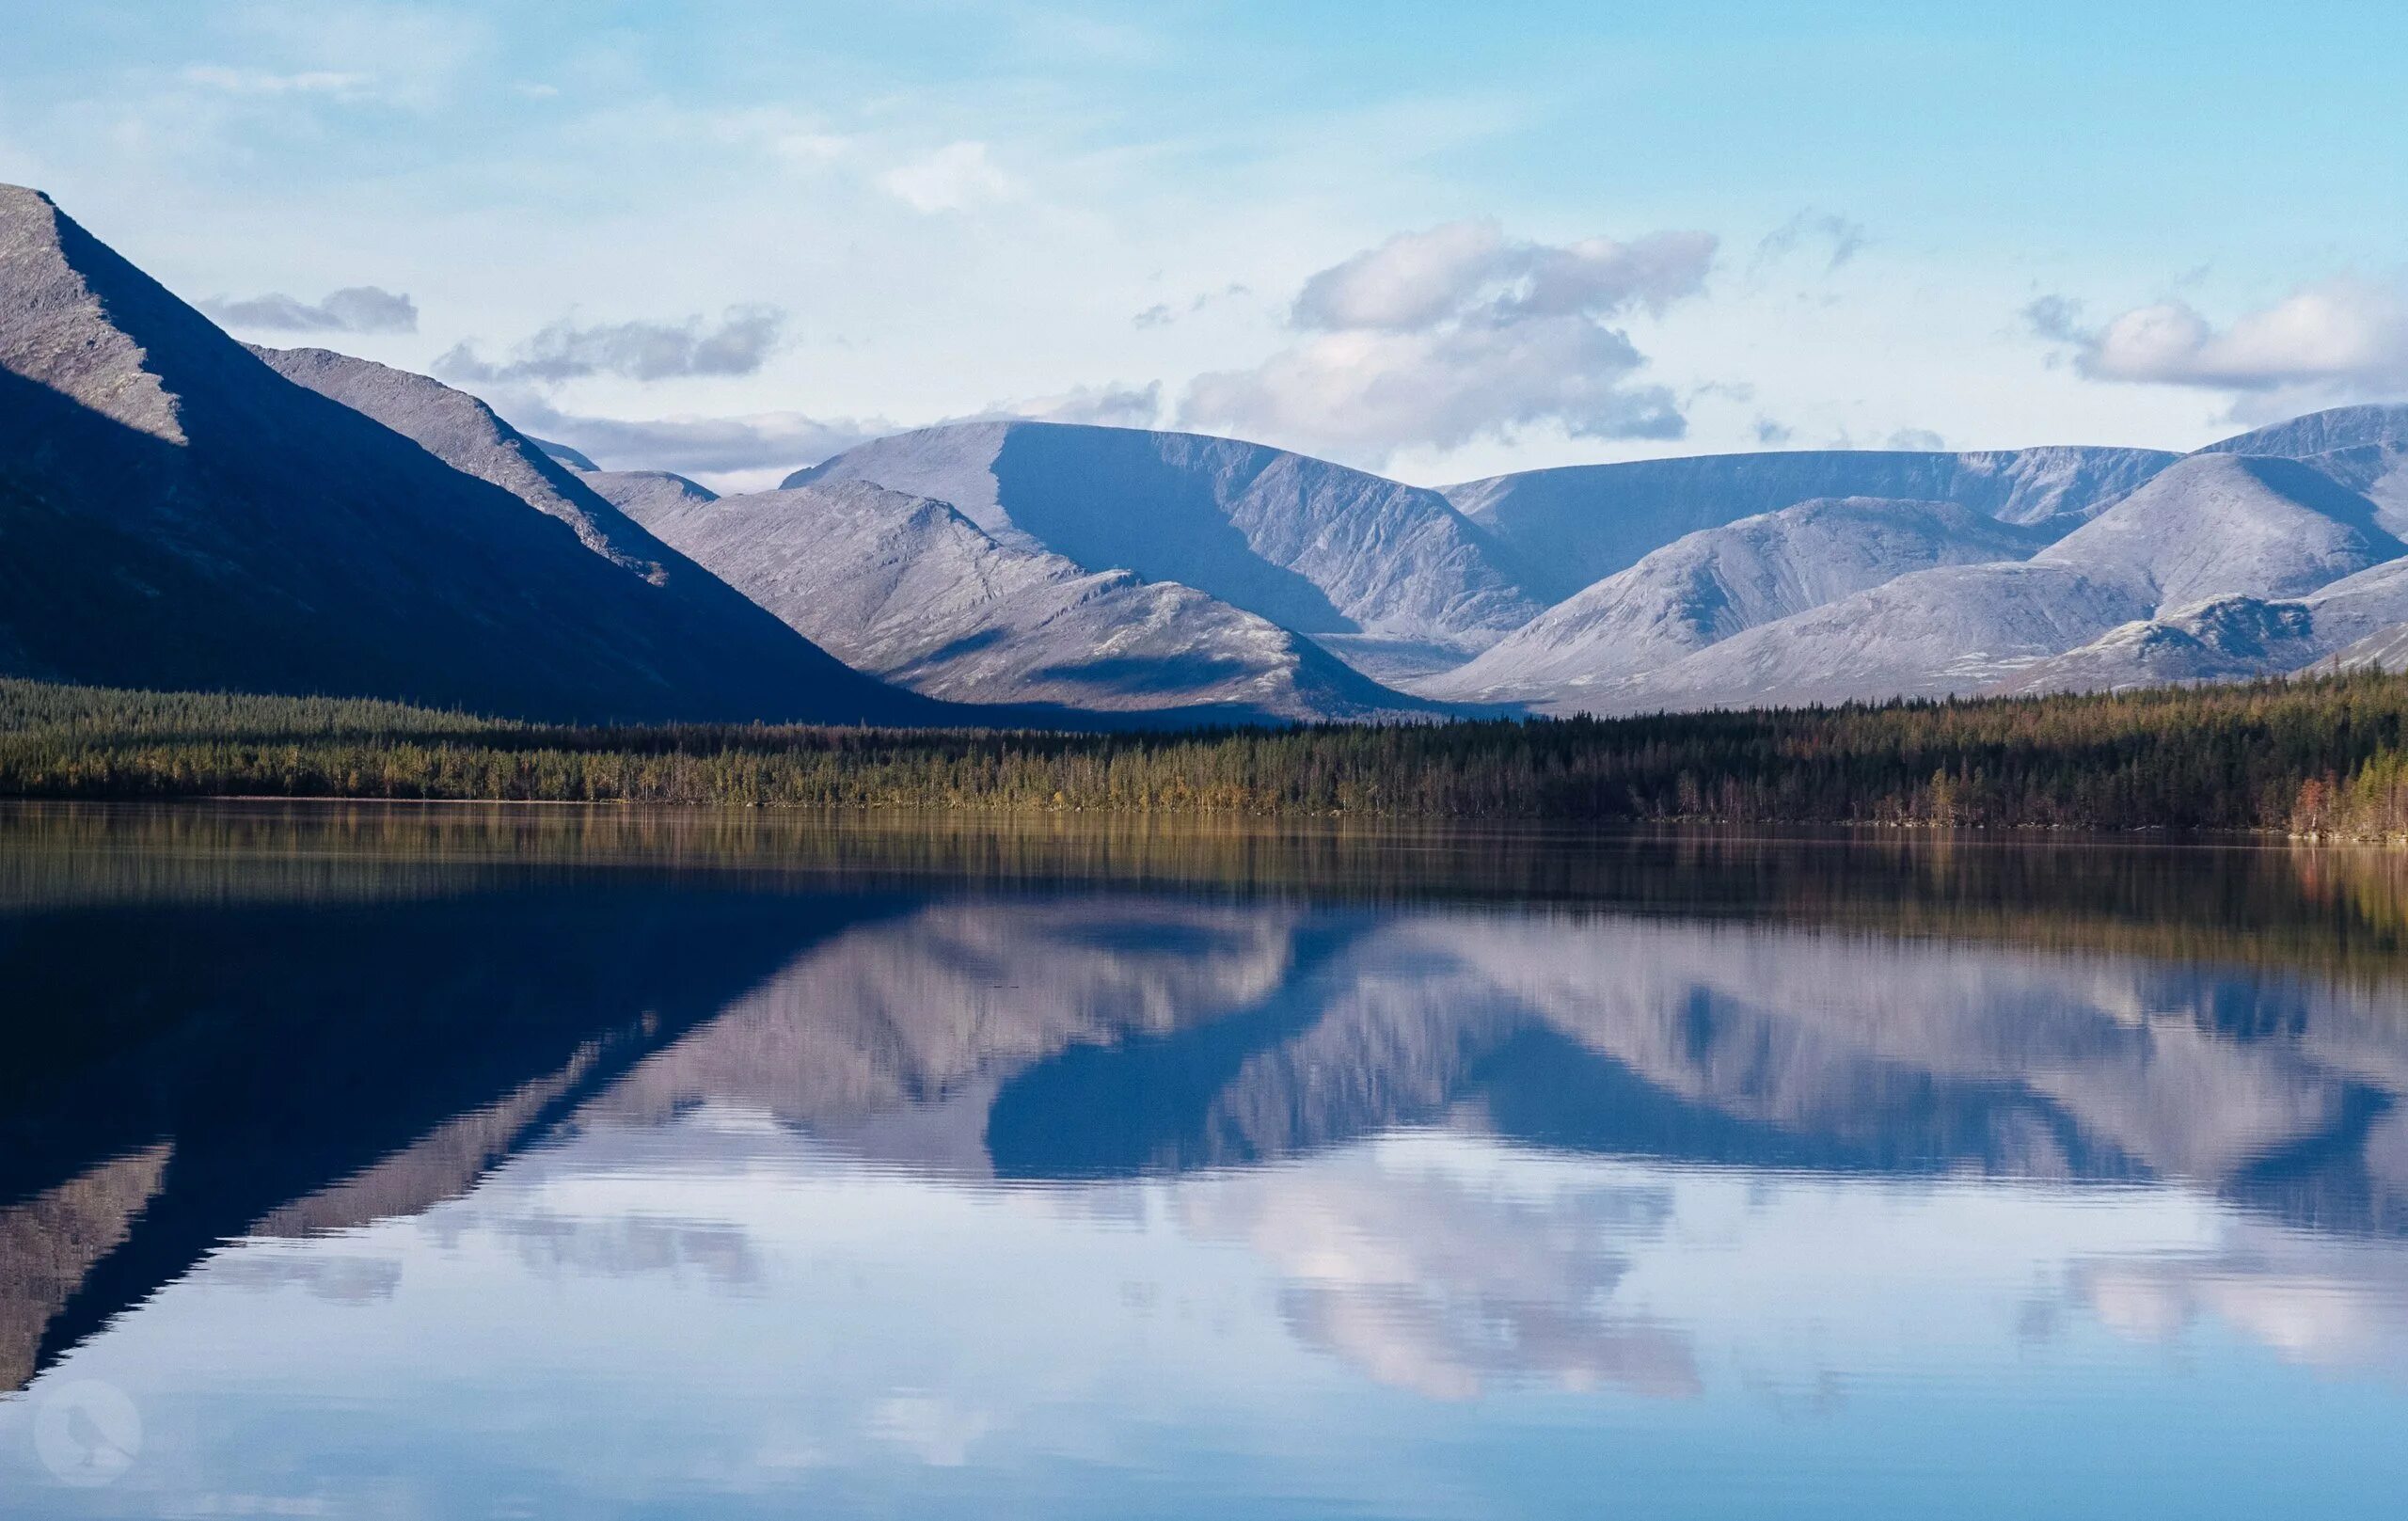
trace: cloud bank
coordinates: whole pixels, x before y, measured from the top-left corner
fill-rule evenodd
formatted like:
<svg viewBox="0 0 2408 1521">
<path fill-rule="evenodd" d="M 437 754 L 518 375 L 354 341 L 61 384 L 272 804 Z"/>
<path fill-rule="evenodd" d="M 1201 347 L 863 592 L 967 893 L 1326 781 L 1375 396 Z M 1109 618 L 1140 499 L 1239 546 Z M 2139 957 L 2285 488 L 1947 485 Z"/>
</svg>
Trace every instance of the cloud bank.
<svg viewBox="0 0 2408 1521">
<path fill-rule="evenodd" d="M 699 376 L 744 376 L 758 372 L 781 339 L 786 314 L 772 305 L 747 305 L 729 308 L 715 325 L 695 315 L 680 323 L 637 321 L 582 326 L 565 318 L 547 325 L 515 347 L 507 360 L 488 361 L 468 342 L 460 343 L 435 360 L 436 372 L 446 379 L 483 384 L 554 384 L 601 374 L 643 381 Z"/>
<path fill-rule="evenodd" d="M 718 477 L 767 469 L 785 471 L 813 464 L 868 439 L 900 431 L 897 424 L 885 419 L 820 419 L 789 410 L 727 417 L 675 416 L 643 420 L 567 413 L 531 392 L 496 401 L 495 408 L 523 431 L 573 447 L 607 469 L 664 469 L 685 474 Z"/>
<path fill-rule="evenodd" d="M 954 143 L 888 171 L 879 182 L 887 192 L 923 214 L 966 210 L 978 205 L 1009 199 L 1018 192 L 1016 182 L 992 162 L 986 143 L 964 140 Z"/>
<path fill-rule="evenodd" d="M 1097 386 L 1079 386 L 1062 393 L 997 404 L 972 415 L 943 419 L 944 422 L 1017 420 L 1138 428 L 1154 426 L 1162 409 L 1162 386 L 1158 380 L 1138 386 L 1117 382 Z"/>
<path fill-rule="evenodd" d="M 1180 421 L 1379 462 L 1406 447 L 1455 448 L 1481 437 L 1508 438 L 1521 427 L 1552 423 L 1581 438 L 1675 438 L 1687 426 L 1676 400 L 1666 388 L 1630 384 L 1646 360 L 1611 320 L 1636 312 L 1656 313 L 1702 290 L 1718 245 L 1710 233 L 1668 230 L 1624 242 L 1600 237 L 1559 246 L 1508 240 L 1496 223 L 1480 219 L 1399 235 L 1307 278 L 1289 315 L 1299 341 L 1250 370 L 1205 373 L 1194 379 L 1181 401 Z"/>
<path fill-rule="evenodd" d="M 2400 285 L 2342 277 L 2305 285 L 2270 306 L 2242 314 L 2221 328 L 2183 300 L 2167 300 L 2133 309 L 2095 325 L 2085 321 L 2082 304 L 2060 295 L 2044 296 L 2023 309 L 2030 330 L 2068 349 L 2078 373 L 2113 382 L 2170 385 L 2244 393 L 2278 393 L 2286 404 L 2395 397 L 2408 391 L 2408 295 Z"/>
<path fill-rule="evenodd" d="M 277 292 L 245 299 L 220 298 L 199 303 L 200 309 L 222 325 L 258 330 L 362 333 L 415 333 L 419 313 L 411 297 L 368 285 L 337 290 L 314 304 Z"/>
</svg>

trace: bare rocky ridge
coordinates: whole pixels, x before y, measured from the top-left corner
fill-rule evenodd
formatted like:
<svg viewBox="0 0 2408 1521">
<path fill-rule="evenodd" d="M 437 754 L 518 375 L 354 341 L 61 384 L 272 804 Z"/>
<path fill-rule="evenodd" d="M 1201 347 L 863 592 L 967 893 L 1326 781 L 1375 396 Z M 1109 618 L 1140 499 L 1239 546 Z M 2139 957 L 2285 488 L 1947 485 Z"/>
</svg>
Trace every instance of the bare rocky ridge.
<svg viewBox="0 0 2408 1521">
<path fill-rule="evenodd" d="M 1417 691 L 1462 700 L 1576 702 L 1584 689 L 1664 666 L 1744 630 L 1821 606 L 1921 568 L 2021 559 L 2040 547 L 2038 537 L 1956 505 L 1856 499 L 1809 502 L 1687 535 L 1554 607 L 1455 672 L 1416 685 Z"/>
<path fill-rule="evenodd" d="M 984 422 L 942 426 L 870 442 L 786 479 L 787 486 L 850 479 L 947 502 L 996 540 L 1054 552 L 1090 571 L 1127 569 L 1154 581 L 1176 581 L 1328 644 L 1373 674 L 1414 661 L 1415 647 L 1446 651 L 1450 665 L 1529 620 L 1541 608 L 1497 563 L 1491 542 L 1437 493 L 1263 446 L 1184 434 L 1032 422 Z"/>
<path fill-rule="evenodd" d="M 2153 619 L 2124 624 L 2088 643 L 2034 665 L 1993 689 L 2002 694 L 2122 690 L 2139 687 L 2221 681 L 2297 669 L 2318 657 L 2312 613 L 2305 603 L 2234 595 L 2177 609 Z"/>
<path fill-rule="evenodd" d="M 2317 669 L 2340 672 L 2377 670 L 2395 673 L 2408 671 L 2408 623 L 2402 623 L 2369 635 L 2343 648 L 2320 665 Z"/>
<path fill-rule="evenodd" d="M 2368 447 L 2408 445 L 2408 404 L 2366 404 L 2323 410 L 2239 435 L 2204 447 L 2198 452 L 2304 459 Z"/>
<path fill-rule="evenodd" d="M 657 584 L 669 578 L 658 545 L 569 469 L 495 414 L 483 401 L 434 379 L 320 348 L 280 350 L 246 344 L 250 351 L 286 378 L 366 415 L 416 442 L 455 469 L 499 486 L 545 515 L 567 525 L 586 547 Z"/>
<path fill-rule="evenodd" d="M 685 503 L 715 501 L 717 495 L 686 477 L 666 471 L 578 471 L 578 479 L 592 491 L 641 522 L 646 516 Z"/>
<path fill-rule="evenodd" d="M 1607 712 L 1970 694 L 2019 680 L 2042 662 L 2163 610 L 2232 594 L 2267 600 L 2297 596 L 2402 554 L 2402 546 L 2380 526 L 2373 505 L 2305 466 L 2284 460 L 2203 454 L 2186 459 L 2025 563 L 1948 566 L 1913 573 L 1821 608 L 1757 626 L 1657 670 L 1592 687 L 1558 708 Z"/>
<path fill-rule="evenodd" d="M 2387 558 L 2289 599 L 2233 595 L 2175 606 L 2170 611 L 2108 631 L 2098 640 L 2032 666 L 1998 689 L 2008 692 L 2115 690 L 2163 683 L 2239 680 L 2298 672 L 2383 629 L 2408 620 L 2408 560 Z M 2385 536 L 2401 526 L 2408 501 L 2408 472 L 2400 468 L 2398 446 L 2371 444 L 2306 457 L 2291 467 L 2270 456 L 2261 467 L 2295 484 L 2309 479 L 2303 470 L 2343 486 L 2362 485 L 2358 506 L 2340 497 L 2343 514 L 2361 514 L 2372 523 L 2367 538 L 2379 554 Z M 2210 537 L 2203 546 L 2213 579 L 2216 554 L 2239 556 L 2254 535 L 2243 531 L 2229 548 Z M 2256 541 L 2283 531 L 2279 519 L 2259 522 Z M 2321 568 L 2312 558 L 2304 568 L 2305 578 L 2317 579 Z"/>
<path fill-rule="evenodd" d="M 936 709 L 850 671 L 737 598 L 705 620 L 695 610 L 706 584 L 657 586 L 581 546 L 574 533 L 508 491 L 462 472 L 381 423 L 284 378 L 30 190 L 0 188 L 0 645 L 16 672 L 109 685 L 374 695 L 545 719 L 929 720 Z"/>
<path fill-rule="evenodd" d="M 1101 711 L 1196 708 L 1229 719 L 1290 721 L 1394 717 L 1428 711 L 1427 705 L 1377 686 L 1297 634 L 1182 585 L 1147 580 L 1127 570 L 1089 571 L 1019 539 L 1001 541 L 948 504 L 854 481 L 830 480 L 818 484 L 721 499 L 657 492 L 626 498 L 642 524 L 847 663 L 931 696 L 967 703 L 1045 702 Z"/>
<path fill-rule="evenodd" d="M 572 447 L 554 441 L 526 436 L 529 441 L 555 461 L 581 473 L 599 472 L 599 467 L 588 456 Z"/>
<path fill-rule="evenodd" d="M 1988 688 L 2029 665 L 2151 611 L 2151 603 L 2112 580 L 2094 579 L 2061 564 L 2028 562 L 1938 568 L 1912 574 L 1816 610 L 1753 628 L 1657 670 L 1592 689 L 1562 710 L 1623 713 L 1697 707 L 1782 705 L 1972 692 Z"/>
<path fill-rule="evenodd" d="M 2178 605 L 2232 594 L 2272 597 L 2298 595 L 2408 551 L 2382 524 L 2375 505 L 2305 465 L 2282 459 L 2204 454 L 2184 459 L 2122 502 L 2046 549 L 2038 557 L 2129 586 L 2160 605 Z"/>
<path fill-rule="evenodd" d="M 2120 499 L 2179 457 L 2157 451 L 2067 446 L 1969 453 L 1853 451 L 1789 452 L 1653 460 L 1529 471 L 1447 487 L 1449 499 L 1509 547 L 1513 563 L 1532 592 L 1552 601 L 1568 597 L 1685 535 L 1816 499 L 1858 498 L 1951 502 L 2007 524 L 2029 526 L 2059 519 L 2069 526 Z"/>
</svg>

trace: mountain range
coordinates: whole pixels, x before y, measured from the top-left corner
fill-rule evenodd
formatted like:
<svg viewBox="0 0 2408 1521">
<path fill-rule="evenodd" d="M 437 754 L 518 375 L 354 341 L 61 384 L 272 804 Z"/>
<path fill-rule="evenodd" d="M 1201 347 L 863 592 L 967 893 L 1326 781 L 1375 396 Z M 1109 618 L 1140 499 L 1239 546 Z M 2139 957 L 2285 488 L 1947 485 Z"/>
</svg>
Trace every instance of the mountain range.
<svg viewBox="0 0 2408 1521">
<path fill-rule="evenodd" d="M 1417 720 L 1465 712 L 1592 713 L 2118 688 L 2401 662 L 2408 647 L 2408 406 L 2341 407 L 2243 434 L 2192 453 L 2066 445 L 2002 452 L 1776 452 L 1544 469 L 1433 489 L 1249 442 L 1188 434 L 1007 420 L 949 423 L 873 440 L 790 474 L 779 489 L 723 498 L 665 471 L 601 469 L 573 448 L 529 438 L 478 398 L 429 378 L 321 349 L 246 349 L 33 192 L 0 186 L 0 673 L 135 687 L 378 695 L 540 720 L 698 720 L 1071 726 Z"/>
</svg>

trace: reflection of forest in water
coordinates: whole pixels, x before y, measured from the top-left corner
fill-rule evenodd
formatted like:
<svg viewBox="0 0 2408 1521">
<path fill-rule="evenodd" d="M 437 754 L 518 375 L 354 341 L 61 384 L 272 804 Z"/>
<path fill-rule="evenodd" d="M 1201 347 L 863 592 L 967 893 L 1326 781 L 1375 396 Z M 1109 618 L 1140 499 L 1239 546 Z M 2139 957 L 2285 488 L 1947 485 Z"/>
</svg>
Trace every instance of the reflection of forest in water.
<svg viewBox="0 0 2408 1521">
<path fill-rule="evenodd" d="M 2190 1180 L 2266 1221 L 2269 1261 L 2306 1231 L 2394 1275 L 2408 1209 L 2408 1050 L 2400 863 L 2376 853 L 1890 836 L 1847 840 L 945 818 L 846 820 L 689 811 L 189 808 L 19 811 L 0 816 L 0 974 L 11 990 L 0 1106 L 0 1387 L 11 1387 L 230 1237 L 309 1233 L 425 1210 L 539 1141 L 738 1104 L 854 1154 L 968 1181 L 1079 1182 L 1253 1166 L 1408 1125 L 1442 1125 L 1564 1153 L 1861 1176 Z M 1602 1377 L 1676 1387 L 1688 1376 L 1652 1326 L 1534 1326 Z M 2241 1292 L 2225 1259 L 2099 1273 L 2115 1304 L 2160 1306 Z M 1238 1175 L 1193 1205 L 1218 1231 L 1259 1238 L 1277 1183 Z M 1291 1313 L 1329 1339 L 1365 1333 L 1349 1316 L 1412 1299 L 1332 1300 L 1302 1290 Z M 1440 1199 L 1404 1210 L 1432 1228 L 1496 1211 Z M 1593 1292 L 1595 1274 L 1526 1261 L 1517 1271 Z M 1420 1242 L 1413 1258 L 1450 1273 L 1444 1243 Z M 1375 1225 L 1403 1205 L 1354 1200 Z"/>
</svg>

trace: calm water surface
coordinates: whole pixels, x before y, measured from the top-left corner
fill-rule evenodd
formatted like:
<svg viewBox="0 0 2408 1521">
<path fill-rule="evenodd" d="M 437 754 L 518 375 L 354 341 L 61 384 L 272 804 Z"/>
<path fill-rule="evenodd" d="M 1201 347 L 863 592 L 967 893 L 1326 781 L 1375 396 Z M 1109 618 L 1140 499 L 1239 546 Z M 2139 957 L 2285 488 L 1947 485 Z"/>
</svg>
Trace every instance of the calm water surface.
<svg viewBox="0 0 2408 1521">
<path fill-rule="evenodd" d="M 0 813 L 0 1514 L 1917 1517 L 2399 1516 L 2408 1470 L 2408 873 L 2390 857 L 2251 847 L 1340 831 L 630 813 L 216 806 Z"/>
</svg>

